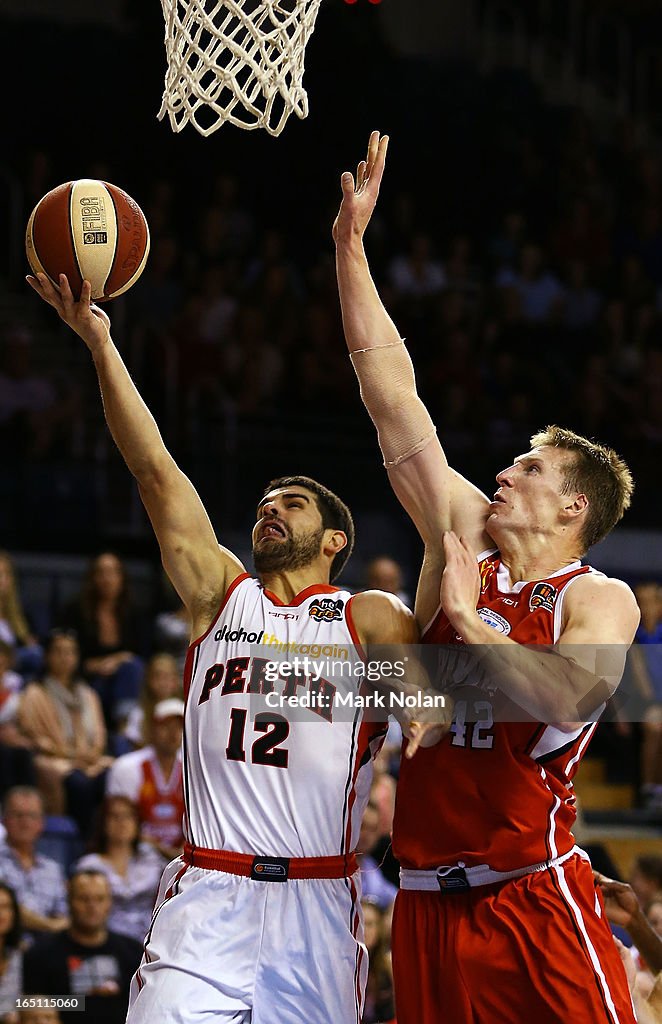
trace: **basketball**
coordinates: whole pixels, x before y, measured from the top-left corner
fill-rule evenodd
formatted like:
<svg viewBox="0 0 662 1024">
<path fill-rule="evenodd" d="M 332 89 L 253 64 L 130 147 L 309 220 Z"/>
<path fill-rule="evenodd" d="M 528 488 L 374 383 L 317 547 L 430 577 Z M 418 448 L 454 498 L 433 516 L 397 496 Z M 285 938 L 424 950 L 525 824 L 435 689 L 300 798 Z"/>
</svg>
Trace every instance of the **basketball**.
<svg viewBox="0 0 662 1024">
<path fill-rule="evenodd" d="M 38 203 L 30 216 L 26 233 L 26 247 L 27 257 L 33 272 L 45 273 L 57 288 L 60 274 L 66 274 L 74 296 L 79 298 L 83 280 L 89 280 L 92 287 L 92 300 L 100 302 L 117 297 L 129 289 L 139 278 L 146 264 L 150 242 L 147 222 L 138 204 L 123 190 L 109 183 L 92 179 L 81 179 L 60 185 L 46 194 Z"/>
</svg>

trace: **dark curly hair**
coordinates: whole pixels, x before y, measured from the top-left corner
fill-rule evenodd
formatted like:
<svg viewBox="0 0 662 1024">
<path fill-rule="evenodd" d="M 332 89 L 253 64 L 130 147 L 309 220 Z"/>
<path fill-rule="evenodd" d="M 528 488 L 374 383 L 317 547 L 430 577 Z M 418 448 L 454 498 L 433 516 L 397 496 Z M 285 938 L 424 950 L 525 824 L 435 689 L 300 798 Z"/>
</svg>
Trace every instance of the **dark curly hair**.
<svg viewBox="0 0 662 1024">
<path fill-rule="evenodd" d="M 315 495 L 322 522 L 323 529 L 339 530 L 345 533 L 347 537 L 347 545 L 335 555 L 330 568 L 330 580 L 333 581 L 340 575 L 352 552 L 355 539 L 355 529 L 353 519 L 350 511 L 346 504 L 334 493 L 320 483 L 311 478 L 301 475 L 281 477 L 270 481 L 263 493 L 263 498 L 272 491 L 276 489 L 300 486 L 310 491 Z"/>
</svg>

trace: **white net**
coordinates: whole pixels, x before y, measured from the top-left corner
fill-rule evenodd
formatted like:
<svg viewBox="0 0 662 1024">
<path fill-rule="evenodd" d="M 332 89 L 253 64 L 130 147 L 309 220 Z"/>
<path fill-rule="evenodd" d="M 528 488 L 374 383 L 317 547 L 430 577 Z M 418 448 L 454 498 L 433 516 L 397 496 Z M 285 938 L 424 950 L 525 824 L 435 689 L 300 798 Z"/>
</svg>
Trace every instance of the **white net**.
<svg viewBox="0 0 662 1024">
<path fill-rule="evenodd" d="M 321 0 L 161 0 L 166 23 L 165 40 L 168 68 L 159 120 L 168 115 L 173 130 L 178 133 L 190 121 L 203 136 L 208 136 L 227 121 L 244 129 L 264 128 L 272 135 L 279 135 L 293 110 L 301 119 L 308 115 L 308 99 L 303 85 L 305 48 L 313 30 Z"/>
</svg>

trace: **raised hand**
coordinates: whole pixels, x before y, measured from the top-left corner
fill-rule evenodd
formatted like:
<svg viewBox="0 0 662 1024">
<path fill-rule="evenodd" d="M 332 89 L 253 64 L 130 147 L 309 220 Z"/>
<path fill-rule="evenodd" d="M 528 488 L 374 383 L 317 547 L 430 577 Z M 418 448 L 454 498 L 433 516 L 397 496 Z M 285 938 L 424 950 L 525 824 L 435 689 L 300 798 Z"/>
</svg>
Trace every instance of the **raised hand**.
<svg viewBox="0 0 662 1024">
<path fill-rule="evenodd" d="M 341 179 L 343 197 L 338 215 L 333 226 L 333 238 L 336 243 L 349 240 L 353 237 L 362 237 L 369 222 L 376 204 L 384 168 L 389 139 L 375 131 L 370 134 L 367 157 L 357 165 L 356 180 L 350 171 L 343 172 Z"/>
<path fill-rule="evenodd" d="M 462 623 L 475 614 L 480 592 L 480 575 L 475 554 L 466 540 L 447 530 L 443 538 L 445 566 L 441 581 L 440 598 L 441 604 L 449 620 L 457 630 L 461 632 Z"/>
<path fill-rule="evenodd" d="M 75 300 L 66 275 L 59 275 L 59 291 L 45 274 L 39 273 L 35 275 L 27 275 L 26 280 L 38 295 L 56 310 L 61 319 L 79 335 L 93 354 L 98 348 L 110 339 L 110 320 L 106 313 L 91 302 L 91 284 L 87 281 L 83 282 L 79 301 Z"/>
</svg>

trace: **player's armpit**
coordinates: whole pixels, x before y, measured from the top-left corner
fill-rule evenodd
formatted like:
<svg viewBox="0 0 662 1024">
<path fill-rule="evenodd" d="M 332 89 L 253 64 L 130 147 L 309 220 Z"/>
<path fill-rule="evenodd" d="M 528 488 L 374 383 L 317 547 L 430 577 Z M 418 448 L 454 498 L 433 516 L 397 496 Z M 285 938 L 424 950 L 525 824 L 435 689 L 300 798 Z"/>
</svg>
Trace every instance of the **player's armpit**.
<svg viewBox="0 0 662 1024">
<path fill-rule="evenodd" d="M 388 468 L 389 480 L 398 499 L 411 518 L 426 546 L 441 548 L 444 531 L 451 530 L 465 537 L 476 551 L 483 551 L 494 546 L 485 528 L 489 510 L 489 500 L 481 491 L 448 465 L 441 443 L 435 434 L 423 449 L 395 466 Z"/>
<path fill-rule="evenodd" d="M 194 621 L 194 632 L 208 611 L 212 616 L 222 600 L 229 585 L 245 569 L 237 557 L 219 544 L 212 526 L 198 494 L 191 482 L 169 456 L 155 471 L 140 480 L 139 491 L 159 543 L 164 568 Z"/>
</svg>

